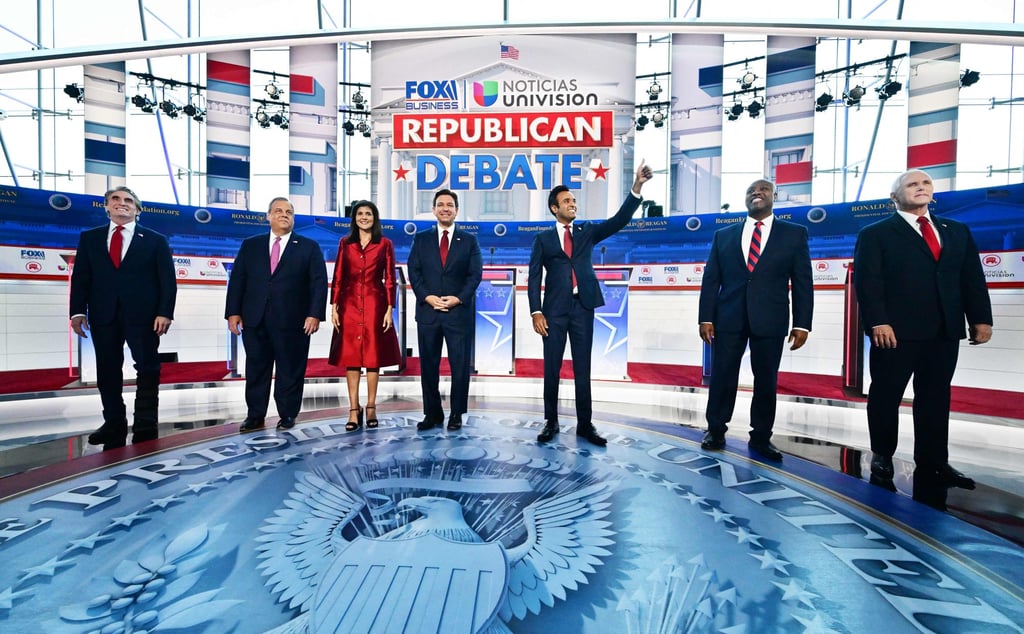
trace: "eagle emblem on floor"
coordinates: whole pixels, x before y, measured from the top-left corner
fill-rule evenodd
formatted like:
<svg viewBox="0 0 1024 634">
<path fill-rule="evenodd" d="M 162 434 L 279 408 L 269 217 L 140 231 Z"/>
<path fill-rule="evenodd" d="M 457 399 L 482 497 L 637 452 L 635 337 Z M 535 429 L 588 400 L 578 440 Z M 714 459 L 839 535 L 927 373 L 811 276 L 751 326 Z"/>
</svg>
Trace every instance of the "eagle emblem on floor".
<svg viewBox="0 0 1024 634">
<path fill-rule="evenodd" d="M 539 493 L 523 479 L 441 480 L 439 494 L 423 495 L 433 481 L 419 478 L 416 487 L 352 488 L 310 472 L 297 472 L 295 485 L 284 505 L 265 521 L 257 548 L 261 570 L 277 600 L 298 612 L 294 619 L 270 631 L 274 634 L 339 632 L 510 633 L 508 623 L 566 598 L 566 593 L 578 589 L 610 553 L 614 534 L 607 516 L 615 481 L 589 477 Z M 515 502 L 498 507 L 494 499 L 528 494 L 531 501 L 520 509 Z M 470 507 L 473 522 L 466 521 Z"/>
</svg>

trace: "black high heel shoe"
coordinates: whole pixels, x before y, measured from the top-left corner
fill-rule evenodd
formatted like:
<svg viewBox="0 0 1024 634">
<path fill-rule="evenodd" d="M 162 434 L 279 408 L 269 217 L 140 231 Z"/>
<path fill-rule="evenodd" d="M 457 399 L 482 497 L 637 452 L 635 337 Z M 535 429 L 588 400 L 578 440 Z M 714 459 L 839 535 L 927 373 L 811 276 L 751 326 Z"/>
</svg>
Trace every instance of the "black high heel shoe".
<svg viewBox="0 0 1024 634">
<path fill-rule="evenodd" d="M 362 406 L 357 408 L 352 408 L 349 410 L 350 412 L 354 411 L 358 412 L 356 421 L 349 420 L 346 424 L 345 429 L 347 431 L 354 431 L 362 427 L 363 423 L 363 410 Z"/>
<path fill-rule="evenodd" d="M 367 405 L 366 408 L 367 412 L 366 427 L 369 429 L 374 429 L 378 428 L 379 422 L 376 416 L 376 405 Z M 369 410 L 374 409 L 374 413 L 373 417 L 370 417 Z"/>
</svg>

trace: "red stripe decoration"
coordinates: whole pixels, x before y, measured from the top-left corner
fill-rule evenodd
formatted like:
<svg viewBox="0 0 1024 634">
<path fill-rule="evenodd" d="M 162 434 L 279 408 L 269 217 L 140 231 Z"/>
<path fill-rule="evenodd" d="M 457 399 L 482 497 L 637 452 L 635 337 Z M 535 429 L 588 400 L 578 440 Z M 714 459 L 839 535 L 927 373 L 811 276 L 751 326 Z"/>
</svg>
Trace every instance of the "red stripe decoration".
<svg viewBox="0 0 1024 634">
<path fill-rule="evenodd" d="M 218 81 L 246 86 L 250 86 L 250 68 L 248 67 L 224 62 L 212 59 L 207 59 L 207 71 L 209 80 Z"/>
<path fill-rule="evenodd" d="M 299 94 L 312 95 L 315 93 L 315 81 L 313 76 L 303 75 L 291 74 L 289 78 L 289 88 L 290 92 Z"/>
<path fill-rule="evenodd" d="M 783 164 L 776 165 L 775 181 L 777 185 L 812 182 L 812 161 Z"/>
<path fill-rule="evenodd" d="M 914 168 L 950 164 L 955 164 L 957 153 L 957 139 L 951 139 L 930 143 L 908 146 L 907 163 L 909 168 Z"/>
</svg>

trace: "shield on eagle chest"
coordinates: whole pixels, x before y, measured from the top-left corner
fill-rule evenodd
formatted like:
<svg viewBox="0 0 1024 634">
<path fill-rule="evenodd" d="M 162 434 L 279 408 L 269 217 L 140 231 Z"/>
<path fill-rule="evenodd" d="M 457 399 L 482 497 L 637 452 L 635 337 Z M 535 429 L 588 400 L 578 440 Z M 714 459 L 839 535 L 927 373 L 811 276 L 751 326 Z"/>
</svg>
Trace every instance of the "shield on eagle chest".
<svg viewBox="0 0 1024 634">
<path fill-rule="evenodd" d="M 408 539 L 386 540 L 358 537 L 338 554 L 321 578 L 310 614 L 311 631 L 318 633 L 339 632 L 420 632 L 467 633 L 478 632 L 494 618 L 508 583 L 508 565 L 504 550 L 499 543 L 469 543 L 448 541 L 432 534 Z"/>
</svg>

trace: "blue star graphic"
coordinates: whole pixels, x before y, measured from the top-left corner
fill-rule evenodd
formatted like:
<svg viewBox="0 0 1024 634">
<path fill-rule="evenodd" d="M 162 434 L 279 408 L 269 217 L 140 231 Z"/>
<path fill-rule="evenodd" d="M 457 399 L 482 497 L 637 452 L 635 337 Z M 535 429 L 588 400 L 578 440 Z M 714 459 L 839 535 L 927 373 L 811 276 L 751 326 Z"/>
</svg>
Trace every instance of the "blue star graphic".
<svg viewBox="0 0 1024 634">
<path fill-rule="evenodd" d="M 77 548 L 81 548 L 92 551 L 100 542 L 110 541 L 114 539 L 113 536 L 103 534 L 102 531 L 98 531 L 90 535 L 81 539 L 70 541 L 65 552 L 69 552 Z"/>
<path fill-rule="evenodd" d="M 512 339 L 513 334 L 510 329 L 507 335 L 503 336 L 503 325 L 498 320 L 498 318 L 508 318 L 510 314 L 511 310 L 513 295 L 509 294 L 504 305 L 501 309 L 488 311 L 485 310 L 477 311 L 480 316 L 495 327 L 495 332 L 491 342 L 490 352 L 493 352 Z"/>
<path fill-rule="evenodd" d="M 812 599 L 821 596 L 805 589 L 799 581 L 791 578 L 788 584 L 783 584 L 776 581 L 772 581 L 773 584 L 783 591 L 783 601 L 796 600 L 813 610 L 814 606 Z"/>
<path fill-rule="evenodd" d="M 617 340 L 616 336 L 619 331 L 618 327 L 611 322 L 614 320 L 616 324 L 621 322 L 622 318 L 626 311 L 628 303 L 628 297 L 618 304 L 618 310 L 613 312 L 601 312 L 595 311 L 595 321 L 603 325 L 608 331 L 608 338 L 605 343 L 603 352 L 605 355 L 628 342 L 628 329 L 623 328 L 623 336 Z M 613 302 L 609 305 L 613 305 L 617 302 Z"/>
<path fill-rule="evenodd" d="M 760 554 L 750 553 L 751 556 L 760 561 L 762 570 L 773 569 L 784 574 L 789 575 L 785 567 L 793 564 L 774 555 L 769 551 L 765 550 Z"/>
</svg>

